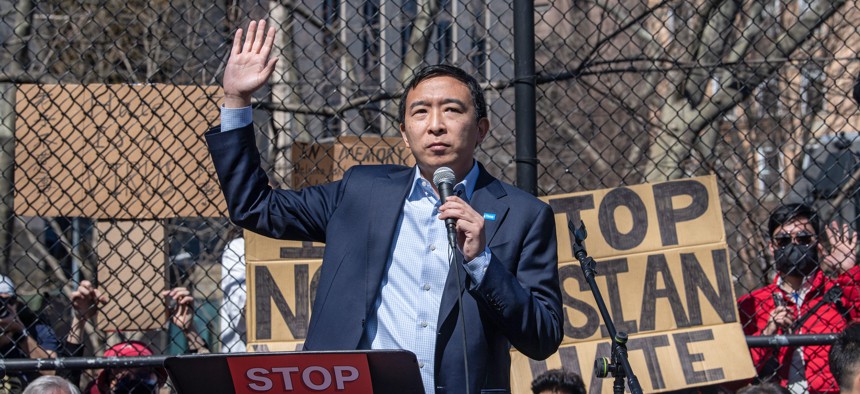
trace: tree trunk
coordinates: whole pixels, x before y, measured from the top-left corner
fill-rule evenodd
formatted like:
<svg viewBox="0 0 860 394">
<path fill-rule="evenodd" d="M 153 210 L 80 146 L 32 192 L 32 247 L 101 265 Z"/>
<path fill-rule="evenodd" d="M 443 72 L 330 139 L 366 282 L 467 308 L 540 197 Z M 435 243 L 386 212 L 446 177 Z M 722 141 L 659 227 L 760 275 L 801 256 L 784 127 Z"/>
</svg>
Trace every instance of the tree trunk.
<svg viewBox="0 0 860 394">
<path fill-rule="evenodd" d="M 10 258 L 13 222 L 15 150 L 16 99 L 17 91 L 16 84 L 11 81 L 5 81 L 0 84 L 0 89 L 2 96 L 0 100 L 0 219 L 3 223 L 0 227 L 0 249 L 3 253 L 0 257 L 0 268 L 3 274 L 8 274 L 11 265 Z M 7 43 L 9 63 L 7 69 L 10 75 L 22 75 L 25 69 L 24 65 L 27 57 L 25 42 L 30 33 L 30 23 L 29 19 L 32 8 L 32 0 L 19 0 L 15 8 L 17 12 L 15 18 L 13 36 L 8 38 Z"/>
</svg>

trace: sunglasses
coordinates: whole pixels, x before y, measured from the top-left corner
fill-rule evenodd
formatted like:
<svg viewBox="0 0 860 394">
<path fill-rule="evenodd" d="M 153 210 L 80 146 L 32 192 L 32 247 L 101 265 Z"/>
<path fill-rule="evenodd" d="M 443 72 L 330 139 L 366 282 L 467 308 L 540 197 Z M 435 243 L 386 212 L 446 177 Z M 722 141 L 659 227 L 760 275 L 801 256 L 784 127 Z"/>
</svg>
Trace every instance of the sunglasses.
<svg viewBox="0 0 860 394">
<path fill-rule="evenodd" d="M 773 237 L 773 241 L 777 247 L 785 247 L 792 243 L 800 245 L 810 245 L 816 241 L 816 236 L 813 234 L 805 231 L 801 231 L 793 235 L 786 233 L 778 233 Z"/>
</svg>

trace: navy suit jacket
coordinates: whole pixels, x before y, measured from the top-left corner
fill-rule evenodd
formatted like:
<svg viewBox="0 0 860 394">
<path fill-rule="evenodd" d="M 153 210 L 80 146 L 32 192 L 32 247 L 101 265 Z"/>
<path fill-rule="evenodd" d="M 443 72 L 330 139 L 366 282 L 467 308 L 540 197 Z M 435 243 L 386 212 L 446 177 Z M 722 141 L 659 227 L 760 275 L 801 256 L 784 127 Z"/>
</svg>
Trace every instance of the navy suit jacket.
<svg viewBox="0 0 860 394">
<path fill-rule="evenodd" d="M 262 169 L 252 126 L 221 133 L 216 126 L 206 136 L 232 221 L 243 228 L 272 238 L 324 242 L 326 246 L 305 346 L 307 350 L 358 350 L 367 319 L 371 314 L 391 251 L 396 227 L 413 180 L 414 168 L 388 165 L 356 166 L 345 172 L 342 180 L 297 191 L 272 190 Z M 456 273 L 450 269 L 439 312 L 435 360 L 435 381 L 438 393 L 465 393 L 463 329 L 466 337 L 470 393 L 479 393 L 487 389 L 510 389 L 510 345 L 532 359 L 544 359 L 556 352 L 563 337 L 561 295 L 558 274 L 554 215 L 550 207 L 533 196 L 494 178 L 480 166 L 480 172 L 470 204 L 479 213 L 495 213 L 495 220 L 485 220 L 486 241 L 492 256 L 481 285 L 474 284 L 462 266 L 462 254 L 457 265 L 461 282 L 458 287 Z M 457 288 L 465 289 L 462 295 L 464 321 L 460 319 Z"/>
</svg>

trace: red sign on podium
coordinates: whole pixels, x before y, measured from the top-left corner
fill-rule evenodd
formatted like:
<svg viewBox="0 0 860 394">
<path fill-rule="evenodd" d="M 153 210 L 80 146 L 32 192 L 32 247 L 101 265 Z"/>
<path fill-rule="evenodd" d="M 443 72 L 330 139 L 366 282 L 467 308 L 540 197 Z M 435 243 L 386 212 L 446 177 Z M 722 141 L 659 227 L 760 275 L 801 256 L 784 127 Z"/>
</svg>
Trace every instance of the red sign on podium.
<svg viewBox="0 0 860 394">
<path fill-rule="evenodd" d="M 366 354 L 350 354 L 300 353 L 287 357 L 280 356 L 232 357 L 226 358 L 236 394 L 283 393 L 298 393 L 309 394 L 350 392 L 361 393 L 373 393 L 371 377 Z"/>
<path fill-rule="evenodd" d="M 165 359 L 164 363 L 176 392 L 180 394 L 323 393 L 397 394 L 424 392 L 416 356 L 411 352 L 403 350 L 352 350 L 348 351 L 258 353 L 223 354 L 219 353 L 171 356 Z"/>
</svg>

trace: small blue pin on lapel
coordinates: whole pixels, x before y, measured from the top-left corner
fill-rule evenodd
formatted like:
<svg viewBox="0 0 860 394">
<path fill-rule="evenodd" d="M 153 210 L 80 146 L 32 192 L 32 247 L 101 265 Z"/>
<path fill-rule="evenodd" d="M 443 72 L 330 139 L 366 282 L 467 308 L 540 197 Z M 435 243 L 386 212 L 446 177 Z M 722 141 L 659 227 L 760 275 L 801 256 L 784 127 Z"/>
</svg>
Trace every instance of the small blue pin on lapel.
<svg viewBox="0 0 860 394">
<path fill-rule="evenodd" d="M 496 218 L 496 214 L 492 213 L 485 212 L 483 215 L 483 217 L 485 220 L 489 220 L 494 221 Z"/>
</svg>

